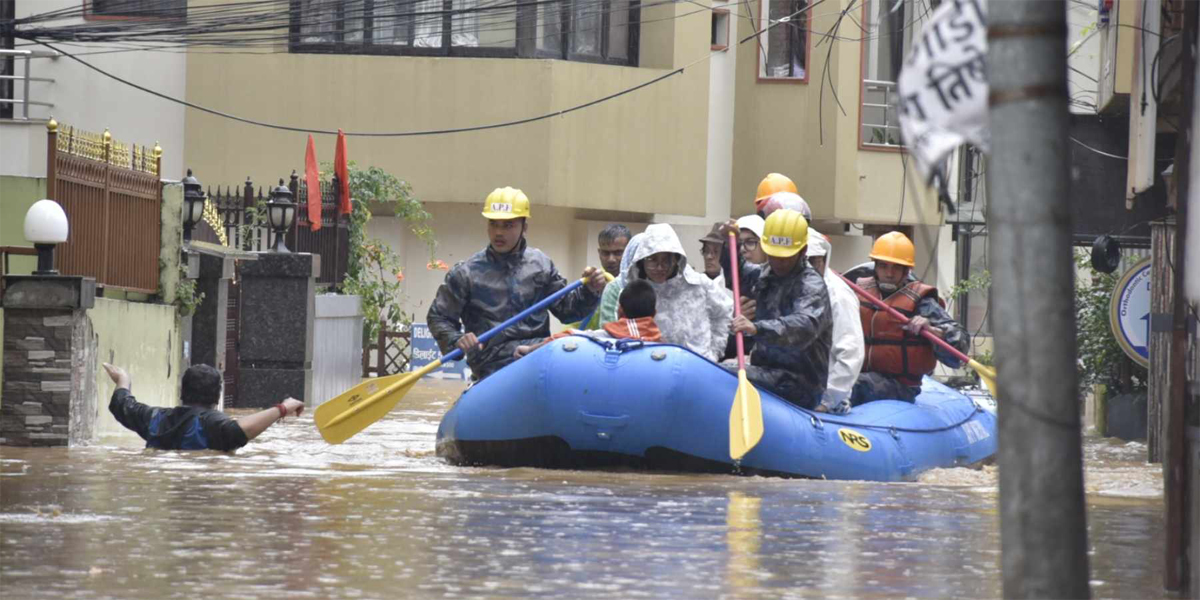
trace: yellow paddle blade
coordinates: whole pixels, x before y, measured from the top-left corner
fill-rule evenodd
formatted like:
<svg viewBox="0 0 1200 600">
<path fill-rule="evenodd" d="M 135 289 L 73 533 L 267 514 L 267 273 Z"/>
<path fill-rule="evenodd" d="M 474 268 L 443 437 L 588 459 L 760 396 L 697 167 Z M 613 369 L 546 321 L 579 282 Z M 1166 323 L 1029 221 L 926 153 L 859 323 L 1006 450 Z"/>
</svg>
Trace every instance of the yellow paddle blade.
<svg viewBox="0 0 1200 600">
<path fill-rule="evenodd" d="M 755 446 L 761 440 L 764 428 L 761 401 L 759 393 L 748 380 L 744 369 L 738 371 L 738 386 L 730 414 L 730 455 L 733 460 L 739 460 Z"/>
<path fill-rule="evenodd" d="M 417 371 L 369 380 L 324 403 L 317 408 L 314 414 L 314 420 L 323 438 L 330 444 L 338 444 L 353 436 L 388 413 L 420 378 L 441 364 L 439 360 Z"/>
<path fill-rule="evenodd" d="M 996 384 L 997 375 L 995 370 L 972 359 L 967 364 L 976 371 L 994 399 L 998 400 Z"/>
<path fill-rule="evenodd" d="M 333 405 L 334 403 L 343 402 L 349 403 L 349 400 L 357 396 L 364 398 L 371 396 L 398 381 L 410 375 L 410 373 L 399 373 L 393 375 L 371 378 L 364 378 L 362 382 L 321 405 L 322 407 Z M 319 406 L 318 411 L 323 410 Z"/>
</svg>

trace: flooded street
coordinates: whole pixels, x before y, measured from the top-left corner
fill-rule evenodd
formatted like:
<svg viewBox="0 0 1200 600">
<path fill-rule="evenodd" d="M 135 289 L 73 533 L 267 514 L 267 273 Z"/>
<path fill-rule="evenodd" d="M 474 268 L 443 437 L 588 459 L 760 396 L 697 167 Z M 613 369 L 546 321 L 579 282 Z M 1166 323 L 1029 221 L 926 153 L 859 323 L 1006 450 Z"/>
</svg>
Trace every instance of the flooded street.
<svg viewBox="0 0 1200 600">
<path fill-rule="evenodd" d="M 1001 593 L 999 567 L 1000 542 L 995 468 L 928 472 L 919 483 L 887 484 L 688 475 L 450 467 L 433 455 L 435 428 L 460 387 L 452 383 L 423 382 L 386 418 L 340 446 L 325 445 L 312 423 L 311 413 L 275 426 L 235 455 L 149 451 L 126 444 L 67 449 L 0 448 L 0 574 L 5 598 L 182 598 L 607 597 L 612 598 L 903 597 L 997 597 Z M 1161 596 L 1162 485 L 1158 467 L 1144 464 L 1145 446 L 1091 438 L 1086 441 L 1090 559 L 1093 597 L 1140 598 Z"/>
</svg>

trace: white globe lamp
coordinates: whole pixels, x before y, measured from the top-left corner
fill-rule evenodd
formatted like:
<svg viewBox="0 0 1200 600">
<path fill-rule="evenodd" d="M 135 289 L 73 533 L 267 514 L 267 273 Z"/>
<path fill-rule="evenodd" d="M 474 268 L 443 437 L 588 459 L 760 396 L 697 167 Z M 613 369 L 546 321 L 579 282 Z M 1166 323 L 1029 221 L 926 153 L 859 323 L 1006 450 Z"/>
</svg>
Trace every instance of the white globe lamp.
<svg viewBox="0 0 1200 600">
<path fill-rule="evenodd" d="M 67 217 L 61 206 L 53 200 L 42 199 L 32 205 L 27 212 L 24 221 L 24 237 L 36 247 L 38 254 L 38 263 L 33 275 L 57 275 L 58 273 L 54 268 L 54 249 L 57 244 L 65 242 L 68 237 L 69 227 Z"/>
</svg>

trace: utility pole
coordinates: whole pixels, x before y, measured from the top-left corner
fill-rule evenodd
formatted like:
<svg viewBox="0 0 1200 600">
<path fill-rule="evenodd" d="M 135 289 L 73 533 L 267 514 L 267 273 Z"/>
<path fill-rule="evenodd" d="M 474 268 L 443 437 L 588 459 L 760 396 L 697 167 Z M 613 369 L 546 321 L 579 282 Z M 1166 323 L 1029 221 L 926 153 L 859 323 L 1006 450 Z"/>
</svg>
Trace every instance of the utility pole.
<svg viewBox="0 0 1200 600">
<path fill-rule="evenodd" d="M 1187 464 L 1185 432 L 1187 397 L 1188 300 L 1184 286 L 1191 170 L 1194 163 L 1192 148 L 1193 129 L 1196 125 L 1195 104 L 1197 21 L 1199 14 L 1197 1 L 1185 2 L 1183 25 L 1180 33 L 1181 53 L 1181 111 L 1183 130 L 1178 133 L 1175 154 L 1176 204 L 1172 275 L 1173 303 L 1170 354 L 1170 391 L 1164 407 L 1166 418 L 1163 446 L 1164 495 L 1166 510 L 1164 587 L 1170 591 L 1184 591 L 1188 585 L 1188 486 L 1186 471 Z"/>
<path fill-rule="evenodd" d="M 999 383 L 999 458 L 1003 595 L 1007 598 L 1085 598 L 1089 596 L 1086 529 L 1078 391 L 1069 187 L 1066 46 L 1066 3 L 1062 0 L 1010 0 L 988 3 L 988 40 L 989 118 L 992 152 L 988 169 L 989 231 L 992 238 L 992 302 Z"/>
</svg>

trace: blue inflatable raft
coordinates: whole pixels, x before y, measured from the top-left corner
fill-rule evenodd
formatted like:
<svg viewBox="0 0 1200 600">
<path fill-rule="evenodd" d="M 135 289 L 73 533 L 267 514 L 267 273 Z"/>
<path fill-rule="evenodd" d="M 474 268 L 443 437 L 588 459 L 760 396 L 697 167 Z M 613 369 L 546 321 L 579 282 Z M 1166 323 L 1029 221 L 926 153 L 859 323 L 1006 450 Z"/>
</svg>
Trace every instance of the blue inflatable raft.
<svg viewBox="0 0 1200 600">
<path fill-rule="evenodd" d="M 680 346 L 624 341 L 606 342 L 573 336 L 555 341 L 503 369 L 465 391 L 441 421 L 437 436 L 437 454 L 455 464 L 560 468 L 627 467 L 654 470 L 733 473 L 854 480 L 892 481 L 911 480 L 927 469 L 975 464 L 992 456 L 996 450 L 996 415 L 990 399 L 974 400 L 927 377 L 917 402 L 875 401 L 838 416 L 805 411 L 760 388 L 765 432 L 760 443 L 736 465 L 729 457 L 729 414 L 737 385 L 737 376 Z"/>
</svg>

